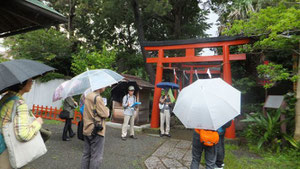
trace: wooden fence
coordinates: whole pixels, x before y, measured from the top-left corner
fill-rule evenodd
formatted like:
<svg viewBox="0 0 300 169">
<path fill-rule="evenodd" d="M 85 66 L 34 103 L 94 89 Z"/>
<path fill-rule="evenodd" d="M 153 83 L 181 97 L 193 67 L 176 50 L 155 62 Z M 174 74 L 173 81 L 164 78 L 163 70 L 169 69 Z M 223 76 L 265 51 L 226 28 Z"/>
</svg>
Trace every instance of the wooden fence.
<svg viewBox="0 0 300 169">
<path fill-rule="evenodd" d="M 33 105 L 32 109 L 32 113 L 36 116 L 34 117 L 40 117 L 44 119 L 47 119 L 61 121 L 66 121 L 64 120 L 59 118 L 59 115 L 62 110 L 61 108 L 59 109 L 51 107 L 45 106 Z M 82 116 L 80 112 L 77 112 L 75 109 L 74 116 L 72 123 L 78 125 L 78 123 L 82 118 Z"/>
</svg>

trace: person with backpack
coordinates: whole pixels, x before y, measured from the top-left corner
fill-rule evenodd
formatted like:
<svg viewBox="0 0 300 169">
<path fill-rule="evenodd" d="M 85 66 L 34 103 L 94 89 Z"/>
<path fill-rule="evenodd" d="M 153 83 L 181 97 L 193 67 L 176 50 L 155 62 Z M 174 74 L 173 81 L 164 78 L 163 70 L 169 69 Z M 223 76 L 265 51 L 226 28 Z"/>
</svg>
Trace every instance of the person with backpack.
<svg viewBox="0 0 300 169">
<path fill-rule="evenodd" d="M 224 140 L 226 129 L 227 128 L 231 126 L 231 120 L 217 130 L 219 135 L 219 141 L 217 145 L 216 146 L 217 151 L 216 160 L 216 168 L 214 169 L 223 169 L 224 165 L 225 151 L 224 144 Z"/>
<path fill-rule="evenodd" d="M 159 101 L 160 115 L 160 137 L 167 136 L 167 137 L 171 137 L 170 133 L 169 135 L 170 129 L 170 117 L 171 111 L 170 113 L 171 107 L 171 102 L 169 94 L 163 90 Z M 164 122 L 166 124 L 166 128 L 164 124 Z"/>
<path fill-rule="evenodd" d="M 106 107 L 102 98 L 100 94 L 104 92 L 106 88 L 102 88 L 90 93 L 86 96 L 84 104 L 83 121 L 84 149 L 81 164 L 81 169 L 99 169 L 101 166 L 103 157 L 106 127 L 105 122 L 105 118 L 109 117 L 110 112 L 108 107 Z"/>
<path fill-rule="evenodd" d="M 216 144 L 217 144 L 219 140 L 219 136 L 217 132 L 216 131 L 200 129 L 195 129 L 193 134 L 192 151 L 192 160 L 190 168 L 193 169 L 199 169 L 200 162 L 202 153 L 204 150 L 205 156 L 206 169 L 214 169 L 216 161 L 216 154 L 217 156 L 216 148 Z"/>
<path fill-rule="evenodd" d="M 130 122 L 130 138 L 134 139 L 138 139 L 137 138 L 134 134 L 134 126 L 135 114 L 136 110 L 134 106 L 133 108 L 132 106 L 136 101 L 136 97 L 134 94 L 135 89 L 134 86 L 129 86 L 128 89 L 128 94 L 124 96 L 122 101 L 122 105 L 124 108 L 124 118 L 122 128 L 121 139 L 125 141 L 126 140 L 127 132 L 127 128 L 129 120 Z"/>
</svg>

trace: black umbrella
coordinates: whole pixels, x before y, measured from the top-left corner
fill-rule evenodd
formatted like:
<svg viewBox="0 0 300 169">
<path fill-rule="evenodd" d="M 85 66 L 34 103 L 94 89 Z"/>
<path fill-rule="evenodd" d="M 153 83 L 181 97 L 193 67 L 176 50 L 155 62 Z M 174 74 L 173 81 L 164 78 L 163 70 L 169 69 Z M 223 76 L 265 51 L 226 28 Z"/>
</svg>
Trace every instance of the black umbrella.
<svg viewBox="0 0 300 169">
<path fill-rule="evenodd" d="M 18 59 L 20 60 L 14 60 L 1 63 L 0 64 L 0 92 L 7 90 L 5 89 L 16 84 L 19 84 L 31 78 L 39 76 L 47 72 L 54 70 L 54 68 L 38 62 L 30 60 L 22 59 Z"/>
<path fill-rule="evenodd" d="M 134 86 L 135 89 L 134 94 L 135 95 L 136 95 L 139 89 L 139 88 L 136 82 L 134 81 L 124 81 L 126 82 L 122 81 L 124 82 L 120 82 L 115 86 L 113 87 L 111 93 L 113 101 L 114 100 L 120 102 L 122 102 L 123 97 L 128 93 L 128 87 L 130 86 Z"/>
</svg>

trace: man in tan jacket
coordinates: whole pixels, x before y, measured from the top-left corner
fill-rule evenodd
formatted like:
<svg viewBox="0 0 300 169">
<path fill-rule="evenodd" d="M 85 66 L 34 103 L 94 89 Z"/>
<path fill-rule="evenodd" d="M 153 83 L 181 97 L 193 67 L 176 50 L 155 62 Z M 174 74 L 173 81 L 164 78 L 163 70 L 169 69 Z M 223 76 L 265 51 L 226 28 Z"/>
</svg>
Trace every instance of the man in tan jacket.
<svg viewBox="0 0 300 169">
<path fill-rule="evenodd" d="M 109 115 L 109 109 L 106 107 L 100 94 L 101 93 L 105 91 L 105 88 L 102 88 L 90 93 L 86 96 L 83 117 L 83 121 L 84 125 L 83 129 L 84 141 L 84 147 L 82 161 L 81 165 L 81 169 L 98 169 L 100 168 L 103 157 L 104 140 L 105 132 L 106 128 L 104 119 L 108 117 Z M 94 129 L 94 119 L 98 124 L 102 123 L 103 129 L 100 131 L 94 133 L 96 134 L 92 134 Z M 97 113 L 95 115 L 93 111 L 93 110 L 95 109 Z M 94 104 L 94 100 L 96 97 L 96 104 Z"/>
</svg>

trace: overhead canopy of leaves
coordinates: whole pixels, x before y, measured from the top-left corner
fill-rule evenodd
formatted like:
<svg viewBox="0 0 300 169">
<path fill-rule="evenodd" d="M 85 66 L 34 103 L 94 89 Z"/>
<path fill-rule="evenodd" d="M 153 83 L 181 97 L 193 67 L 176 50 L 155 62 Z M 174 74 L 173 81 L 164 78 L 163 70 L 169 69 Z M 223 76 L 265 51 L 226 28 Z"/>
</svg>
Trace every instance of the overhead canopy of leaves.
<svg viewBox="0 0 300 169">
<path fill-rule="evenodd" d="M 113 50 L 108 50 L 106 46 L 103 46 L 102 52 L 96 49 L 90 50 L 84 49 L 80 50 L 78 54 L 75 54 L 72 56 L 73 60 L 71 69 L 74 74 L 77 75 L 87 70 L 88 69 L 107 69 L 116 70 L 115 64 L 116 60 L 116 52 Z"/>
<path fill-rule="evenodd" d="M 233 24 L 230 29 L 225 30 L 224 34 L 231 35 L 259 36 L 259 40 L 255 42 L 253 46 L 253 50 L 262 48 L 269 49 L 284 49 L 284 50 L 297 48 L 300 38 L 300 10 L 295 6 L 289 6 L 281 2 L 278 6 L 272 7 L 267 7 L 266 9 L 262 9 L 256 13 L 251 13 L 249 20 L 236 20 Z"/>
</svg>

